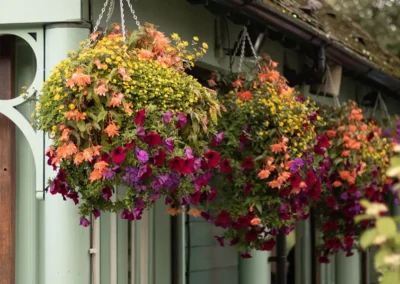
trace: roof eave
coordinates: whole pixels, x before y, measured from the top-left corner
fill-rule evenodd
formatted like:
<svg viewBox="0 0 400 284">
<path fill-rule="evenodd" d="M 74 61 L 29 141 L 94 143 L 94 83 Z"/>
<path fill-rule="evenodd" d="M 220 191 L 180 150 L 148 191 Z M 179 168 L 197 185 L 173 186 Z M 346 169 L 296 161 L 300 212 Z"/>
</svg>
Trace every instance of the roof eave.
<svg viewBox="0 0 400 284">
<path fill-rule="evenodd" d="M 397 79 L 381 70 L 366 59 L 344 47 L 342 44 L 336 42 L 322 33 L 320 33 L 297 20 L 292 16 L 281 13 L 274 8 L 260 1 L 228 0 L 212 0 L 228 6 L 234 8 L 240 7 L 240 11 L 249 16 L 259 21 L 264 22 L 281 30 L 286 33 L 316 45 L 324 45 L 326 49 L 326 54 L 332 59 L 340 63 L 347 69 L 354 71 L 358 76 L 365 77 L 373 81 L 392 92 L 400 95 L 400 80 Z"/>
</svg>

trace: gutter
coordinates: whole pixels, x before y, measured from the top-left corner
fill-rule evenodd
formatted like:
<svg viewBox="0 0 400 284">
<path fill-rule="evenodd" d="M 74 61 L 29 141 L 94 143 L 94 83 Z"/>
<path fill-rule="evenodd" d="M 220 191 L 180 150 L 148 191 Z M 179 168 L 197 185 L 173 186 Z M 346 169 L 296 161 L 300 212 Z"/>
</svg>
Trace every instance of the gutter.
<svg viewBox="0 0 400 284">
<path fill-rule="evenodd" d="M 371 80 L 393 93 L 400 95 L 400 80 L 395 78 L 381 70 L 360 55 L 356 54 L 349 49 L 331 39 L 324 34 L 313 29 L 304 24 L 290 15 L 283 14 L 259 0 L 213 0 L 213 1 L 231 8 L 239 10 L 248 16 L 263 23 L 266 23 L 280 30 L 285 33 L 315 45 L 325 47 L 326 55 L 333 60 L 339 63 L 345 68 L 354 71 L 356 74 Z"/>
</svg>

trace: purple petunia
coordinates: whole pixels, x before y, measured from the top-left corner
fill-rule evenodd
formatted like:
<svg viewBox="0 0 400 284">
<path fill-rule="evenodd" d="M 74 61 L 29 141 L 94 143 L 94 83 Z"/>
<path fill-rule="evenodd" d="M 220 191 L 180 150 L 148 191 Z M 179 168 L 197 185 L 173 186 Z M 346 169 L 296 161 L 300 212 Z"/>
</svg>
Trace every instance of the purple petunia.
<svg viewBox="0 0 400 284">
<path fill-rule="evenodd" d="M 136 147 L 135 151 L 137 159 L 142 163 L 144 163 L 148 162 L 149 158 L 149 156 L 147 152 Z"/>
<path fill-rule="evenodd" d="M 163 120 L 164 124 L 168 124 L 170 121 L 172 116 L 172 112 L 170 111 L 169 111 L 163 114 Z"/>
<path fill-rule="evenodd" d="M 297 173 L 300 167 L 304 166 L 304 161 L 300 158 L 296 158 L 290 165 L 290 172 L 295 173 Z"/>
<path fill-rule="evenodd" d="M 163 144 L 166 150 L 170 153 L 172 153 L 174 150 L 174 140 L 170 138 L 167 138 L 164 142 Z"/>
</svg>

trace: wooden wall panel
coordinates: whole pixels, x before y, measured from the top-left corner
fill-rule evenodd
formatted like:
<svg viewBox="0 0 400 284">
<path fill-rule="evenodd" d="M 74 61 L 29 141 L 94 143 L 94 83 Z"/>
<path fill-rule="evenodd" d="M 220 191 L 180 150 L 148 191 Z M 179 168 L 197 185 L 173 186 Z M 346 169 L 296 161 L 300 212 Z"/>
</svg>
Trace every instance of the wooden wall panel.
<svg viewBox="0 0 400 284">
<path fill-rule="evenodd" d="M 5 116 L 0 114 L 0 284 L 15 284 L 15 218 L 16 182 L 15 151 L 15 125 Z M 9 99 L 13 97 L 14 89 L 14 76 L 15 38 L 11 36 L 0 37 L 0 99 Z"/>
</svg>

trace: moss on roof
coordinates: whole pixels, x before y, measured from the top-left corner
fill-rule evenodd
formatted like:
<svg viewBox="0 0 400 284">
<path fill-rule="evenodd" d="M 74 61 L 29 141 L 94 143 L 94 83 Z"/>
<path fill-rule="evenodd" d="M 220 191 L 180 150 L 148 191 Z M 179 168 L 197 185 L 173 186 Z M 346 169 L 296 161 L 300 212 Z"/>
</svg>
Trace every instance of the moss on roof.
<svg viewBox="0 0 400 284">
<path fill-rule="evenodd" d="M 296 20 L 301 21 L 316 32 L 324 36 L 327 40 L 331 40 L 341 45 L 348 50 L 352 52 L 355 56 L 359 56 L 368 61 L 377 68 L 394 77 L 400 80 L 400 60 L 397 56 L 392 55 L 379 45 L 379 43 L 357 24 L 350 19 L 342 15 L 323 0 L 319 0 L 323 3 L 323 8 L 311 14 L 305 13 L 300 7 L 306 4 L 308 0 L 263 0 L 264 3 L 276 9 L 281 13 L 285 14 L 292 17 Z"/>
</svg>

